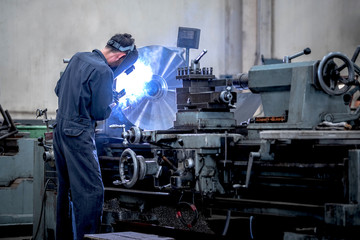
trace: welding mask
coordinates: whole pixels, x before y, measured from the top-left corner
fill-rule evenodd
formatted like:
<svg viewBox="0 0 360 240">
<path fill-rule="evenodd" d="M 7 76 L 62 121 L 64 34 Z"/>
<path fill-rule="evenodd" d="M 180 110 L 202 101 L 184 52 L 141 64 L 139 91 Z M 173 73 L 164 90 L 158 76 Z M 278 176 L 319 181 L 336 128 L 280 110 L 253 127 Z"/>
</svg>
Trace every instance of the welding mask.
<svg viewBox="0 0 360 240">
<path fill-rule="evenodd" d="M 121 64 L 117 67 L 118 68 L 113 69 L 114 73 L 115 78 L 116 77 L 122 73 L 124 72 L 127 74 L 129 74 L 135 69 L 134 64 L 137 61 L 138 57 L 138 52 L 135 45 L 134 44 L 130 46 L 124 47 L 123 47 L 117 42 L 113 40 L 109 40 L 107 44 L 123 52 L 128 51 L 128 52 Z"/>
</svg>

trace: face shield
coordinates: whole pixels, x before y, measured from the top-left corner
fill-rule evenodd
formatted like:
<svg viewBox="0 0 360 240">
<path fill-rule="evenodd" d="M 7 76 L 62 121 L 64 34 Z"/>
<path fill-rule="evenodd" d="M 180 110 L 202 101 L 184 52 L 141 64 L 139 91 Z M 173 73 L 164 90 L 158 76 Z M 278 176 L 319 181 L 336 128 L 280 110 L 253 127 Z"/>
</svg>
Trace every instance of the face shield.
<svg viewBox="0 0 360 240">
<path fill-rule="evenodd" d="M 114 77 L 116 77 L 120 74 L 124 72 L 127 74 L 130 74 L 134 69 L 134 63 L 137 61 L 138 57 L 138 52 L 136 48 L 136 46 L 134 46 L 134 49 L 129 52 L 121 63 L 114 71 Z"/>
<path fill-rule="evenodd" d="M 126 94 L 125 89 L 124 89 L 119 92 L 116 91 L 116 79 L 120 74 L 124 72 L 128 75 L 129 74 L 135 69 L 134 64 L 137 61 L 138 57 L 138 52 L 135 45 L 133 43 L 131 46 L 123 47 L 120 44 L 113 40 L 109 40 L 107 44 L 119 50 L 120 51 L 124 52 L 128 51 L 127 55 L 125 57 L 121 63 L 117 68 L 113 69 L 114 75 L 115 80 L 113 84 L 113 101 L 118 104 L 119 99 L 125 95 Z"/>
<path fill-rule="evenodd" d="M 121 63 L 114 71 L 114 76 L 115 78 L 119 75 L 124 72 L 127 74 L 130 74 L 134 69 L 134 63 L 137 61 L 138 57 L 138 52 L 135 45 L 134 44 L 126 47 L 122 47 L 119 43 L 113 40 L 109 40 L 107 44 L 119 50 L 120 51 L 124 52 L 128 51 L 127 55 L 125 57 Z"/>
</svg>

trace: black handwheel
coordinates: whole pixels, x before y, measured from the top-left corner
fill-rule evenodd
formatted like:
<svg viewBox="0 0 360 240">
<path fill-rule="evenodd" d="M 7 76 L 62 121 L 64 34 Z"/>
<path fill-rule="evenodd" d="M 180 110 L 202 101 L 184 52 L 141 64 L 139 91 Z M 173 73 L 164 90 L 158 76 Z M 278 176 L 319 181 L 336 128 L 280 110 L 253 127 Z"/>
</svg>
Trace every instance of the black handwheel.
<svg viewBox="0 0 360 240">
<path fill-rule="evenodd" d="M 346 93 L 351 87 L 350 83 L 354 81 L 354 67 L 352 62 L 343 54 L 339 52 L 332 52 L 325 56 L 321 61 L 318 68 L 317 74 L 319 83 L 321 87 L 327 94 L 332 95 L 340 95 Z M 347 69 L 348 75 L 347 77 L 341 76 L 341 72 L 345 69 Z M 339 67 L 334 60 L 339 59 L 344 63 Z"/>
<path fill-rule="evenodd" d="M 126 188 L 130 188 L 134 186 L 138 179 L 139 175 L 139 163 L 136 155 L 134 151 L 128 148 L 123 151 L 120 158 L 119 169 L 119 171 L 120 177 L 123 184 Z"/>
</svg>

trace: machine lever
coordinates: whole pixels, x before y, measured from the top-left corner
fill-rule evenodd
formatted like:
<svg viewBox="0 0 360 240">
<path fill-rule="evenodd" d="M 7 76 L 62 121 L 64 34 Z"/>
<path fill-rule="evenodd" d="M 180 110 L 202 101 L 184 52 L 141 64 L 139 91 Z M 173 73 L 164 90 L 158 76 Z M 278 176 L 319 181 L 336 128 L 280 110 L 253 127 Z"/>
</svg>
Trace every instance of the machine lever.
<svg viewBox="0 0 360 240">
<path fill-rule="evenodd" d="M 198 57 L 194 60 L 194 64 L 198 64 L 200 60 L 207 52 L 207 51 L 205 48 Z"/>
<path fill-rule="evenodd" d="M 294 59 L 295 58 L 303 55 L 307 55 L 311 53 L 311 49 L 309 48 L 305 48 L 304 50 L 291 56 L 285 56 L 283 60 L 284 63 L 290 63 L 292 59 Z"/>
</svg>

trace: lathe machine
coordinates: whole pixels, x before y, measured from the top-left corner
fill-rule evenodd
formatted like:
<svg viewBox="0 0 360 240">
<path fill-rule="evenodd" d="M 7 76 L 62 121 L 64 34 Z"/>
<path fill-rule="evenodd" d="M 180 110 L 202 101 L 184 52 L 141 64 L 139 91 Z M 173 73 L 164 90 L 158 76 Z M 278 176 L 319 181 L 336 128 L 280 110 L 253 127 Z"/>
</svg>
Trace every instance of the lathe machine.
<svg viewBox="0 0 360 240">
<path fill-rule="evenodd" d="M 207 233 L 206 239 L 234 238 L 249 239 L 310 239 L 353 239 L 360 231 L 360 151 L 357 147 L 360 143 L 359 123 L 360 111 L 358 106 L 360 69 L 355 63 L 360 51 L 359 45 L 351 59 L 339 52 L 332 52 L 320 60 L 291 63 L 293 58 L 309 53 L 309 48 L 295 55 L 285 57 L 283 63 L 253 66 L 248 73 L 230 77 L 216 78 L 211 67 L 200 67 L 200 60 L 206 53 L 206 49 L 187 67 L 176 51 L 156 46 L 151 46 L 145 49 L 139 49 L 139 59 L 145 59 L 152 70 L 149 80 L 141 88 L 143 95 L 139 98 L 131 98 L 129 88 L 125 88 L 127 94 L 109 119 L 97 125 L 96 141 L 105 189 L 105 202 L 103 232 L 119 231 L 127 223 L 143 223 L 135 226 L 138 231 L 144 226 L 161 227 L 169 237 L 178 229 L 192 233 L 193 238 L 199 232 Z M 166 65 L 161 61 L 148 61 L 154 52 L 167 59 Z M 120 76 L 116 82 L 122 83 Z"/>
<path fill-rule="evenodd" d="M 284 63 L 253 66 L 247 74 L 240 74 L 236 77 L 219 79 L 214 76 L 212 68 L 200 67 L 200 61 L 206 50 L 188 66 L 178 64 L 172 79 L 176 100 L 175 118 L 169 128 L 155 129 L 119 121 L 109 120 L 98 128 L 97 141 L 104 182 L 109 196 L 116 197 L 122 206 L 132 205 L 133 211 L 143 212 L 147 209 L 166 204 L 176 207 L 174 215 L 181 221 L 185 229 L 194 229 L 201 213 L 209 223 L 217 216 L 222 216 L 220 235 L 224 236 L 231 231 L 237 231 L 239 236 L 245 236 L 257 239 L 265 238 L 270 231 L 284 239 L 301 239 L 305 236 L 311 236 L 315 239 L 349 239 L 360 229 L 360 151 L 357 147 L 360 143 L 359 122 L 360 111 L 357 104 L 359 93 L 359 68 L 355 63 L 360 50 L 358 46 L 351 59 L 339 52 L 332 52 L 321 60 L 291 63 L 291 59 L 306 53 L 307 49 L 299 54 L 285 58 Z M 253 95 L 261 96 L 262 114 L 239 123 L 234 115 L 237 99 L 249 89 Z M 145 102 L 163 101 L 169 93 L 165 79 L 154 75 L 148 86 L 153 86 L 137 106 L 130 106 L 122 112 L 146 108 Z M 157 122 L 170 118 L 171 112 L 166 109 L 162 112 L 150 111 L 146 119 L 153 119 Z M 180 207 L 189 208 L 191 216 L 186 220 Z M 245 221 L 247 225 L 246 230 L 240 230 Z M 140 221 L 133 214 L 131 220 Z M 139 111 L 135 114 L 138 118 L 143 113 Z"/>
</svg>

